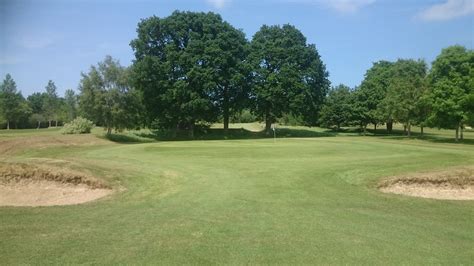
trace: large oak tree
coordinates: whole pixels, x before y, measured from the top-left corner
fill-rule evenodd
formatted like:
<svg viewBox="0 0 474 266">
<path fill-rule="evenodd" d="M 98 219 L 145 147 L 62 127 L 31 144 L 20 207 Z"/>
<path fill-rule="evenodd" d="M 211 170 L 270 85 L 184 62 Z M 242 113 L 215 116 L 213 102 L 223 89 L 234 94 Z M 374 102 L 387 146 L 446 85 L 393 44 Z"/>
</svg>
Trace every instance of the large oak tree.
<svg viewBox="0 0 474 266">
<path fill-rule="evenodd" d="M 304 35 L 292 25 L 274 26 L 263 25 L 254 36 L 251 43 L 251 49 L 249 61 L 252 63 L 253 77 L 252 93 L 255 101 L 254 110 L 257 115 L 265 121 L 266 133 L 270 132 L 271 124 L 284 114 L 288 113 L 302 117 L 306 125 L 316 125 L 317 116 L 329 88 L 328 73 L 314 45 L 307 44 Z"/>
</svg>

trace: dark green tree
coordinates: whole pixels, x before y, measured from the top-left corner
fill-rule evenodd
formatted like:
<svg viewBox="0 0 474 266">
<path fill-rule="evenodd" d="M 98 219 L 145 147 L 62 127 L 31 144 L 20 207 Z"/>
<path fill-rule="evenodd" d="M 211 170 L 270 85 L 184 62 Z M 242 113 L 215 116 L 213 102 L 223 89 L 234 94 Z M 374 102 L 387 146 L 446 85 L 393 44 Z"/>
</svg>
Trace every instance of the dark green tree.
<svg viewBox="0 0 474 266">
<path fill-rule="evenodd" d="M 195 124 L 199 122 L 215 122 L 220 111 L 229 110 L 229 114 L 235 107 L 242 89 L 240 85 L 244 79 L 240 74 L 241 62 L 245 53 L 244 48 L 245 41 L 241 32 L 234 29 L 222 20 L 219 15 L 212 13 L 176 12 L 165 18 L 151 17 L 140 22 L 137 29 L 138 35 L 131 43 L 136 58 L 133 69 L 136 88 L 143 92 L 144 102 L 148 116 L 148 122 L 153 122 L 161 128 L 171 129 L 187 129 L 192 136 Z"/>
<path fill-rule="evenodd" d="M 455 139 L 463 138 L 463 130 L 465 123 L 471 119 L 473 113 L 474 99 L 474 51 L 465 48 L 461 46 L 452 46 L 442 50 L 441 53 L 432 64 L 432 68 L 429 75 L 429 81 L 431 89 L 432 111 L 430 118 L 430 122 L 437 127 L 455 129 Z M 458 135 L 461 130 L 461 136 Z"/>
<path fill-rule="evenodd" d="M 223 117 L 224 130 L 227 131 L 229 126 L 229 120 L 231 116 L 240 111 L 246 106 L 249 95 L 250 83 L 250 67 L 246 60 L 248 52 L 248 44 L 244 33 L 240 30 L 238 30 L 217 16 L 211 15 L 213 32 L 212 37 L 205 40 L 205 48 L 203 52 L 202 61 L 211 71 L 207 72 L 211 75 L 204 77 L 215 83 L 211 92 L 212 101 L 216 103 L 218 111 Z"/>
<path fill-rule="evenodd" d="M 271 125 L 285 113 L 303 117 L 305 124 L 310 125 L 316 125 L 317 116 L 329 87 L 328 74 L 314 45 L 308 45 L 303 34 L 293 26 L 289 25 L 277 26 L 269 26 L 263 25 L 252 39 L 249 60 L 252 65 L 253 79 L 252 93 L 255 101 L 254 112 L 265 121 L 265 130 L 269 134 Z"/>
<path fill-rule="evenodd" d="M 52 80 L 49 80 L 47 85 L 45 88 L 46 90 L 43 109 L 44 115 L 48 122 L 48 127 L 51 127 L 52 123 L 52 121 L 55 121 L 57 127 L 57 123 L 59 104 L 59 98 L 57 94 L 57 90 L 56 86 Z"/>
<path fill-rule="evenodd" d="M 65 92 L 64 103 L 65 105 L 67 122 L 71 121 L 76 118 L 77 114 L 78 101 L 77 99 L 78 97 L 72 89 L 67 89 Z"/>
<path fill-rule="evenodd" d="M 341 126 L 346 126 L 350 124 L 353 115 L 352 96 L 350 88 L 346 86 L 341 84 L 331 89 L 322 108 L 320 116 L 320 125 L 327 127 L 331 127 L 335 126 L 339 130 Z"/>
<path fill-rule="evenodd" d="M 26 101 L 22 95 L 17 89 L 16 84 L 10 74 L 7 74 L 4 80 L 0 86 L 0 115 L 5 120 L 7 125 L 7 129 L 10 129 L 11 122 L 14 122 L 16 127 L 20 120 L 28 119 L 27 118 L 31 112 L 31 110 Z"/>
<path fill-rule="evenodd" d="M 388 89 L 381 105 L 390 111 L 390 113 L 393 119 L 404 124 L 408 135 L 411 136 L 411 126 L 419 121 L 423 121 L 423 114 L 424 104 L 421 102 L 427 91 L 425 80 L 427 72 L 427 66 L 425 62 L 421 60 L 416 61 L 411 59 L 407 60 L 400 59 L 391 65 L 390 74 L 387 78 L 388 82 Z"/>
<path fill-rule="evenodd" d="M 32 94 L 27 97 L 27 101 L 32 111 L 32 115 L 30 119 L 32 123 L 36 123 L 38 130 L 41 126 L 41 122 L 45 121 L 44 112 L 45 100 L 47 96 L 46 93 L 41 93 L 37 92 Z"/>
<path fill-rule="evenodd" d="M 365 131 L 367 124 L 373 124 L 375 129 L 378 124 L 387 123 L 387 131 L 391 132 L 393 119 L 393 110 L 390 109 L 390 106 L 385 106 L 381 105 L 383 100 L 385 97 L 390 83 L 392 63 L 387 61 L 380 61 L 373 64 L 373 66 L 366 72 L 365 77 L 360 86 L 356 94 L 357 100 L 356 106 L 358 111 L 358 119 L 360 125 Z"/>
</svg>

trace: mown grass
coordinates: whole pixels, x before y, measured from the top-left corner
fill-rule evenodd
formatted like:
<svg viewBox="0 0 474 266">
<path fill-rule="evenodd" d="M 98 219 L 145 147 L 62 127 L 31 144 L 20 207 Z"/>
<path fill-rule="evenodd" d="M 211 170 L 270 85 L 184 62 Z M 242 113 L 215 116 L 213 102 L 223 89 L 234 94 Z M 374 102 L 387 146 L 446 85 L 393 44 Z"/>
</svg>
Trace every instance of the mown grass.
<svg viewBox="0 0 474 266">
<path fill-rule="evenodd" d="M 5 264 L 73 264 L 77 263 L 100 264 L 225 264 L 471 264 L 474 257 L 474 202 L 423 199 L 381 193 L 376 188 L 379 178 L 420 171 L 437 170 L 474 164 L 474 145 L 440 143 L 419 139 L 400 139 L 384 136 L 362 136 L 350 131 L 335 136 L 298 138 L 267 138 L 193 141 L 159 141 L 130 145 L 109 144 L 44 148 L 24 151 L 0 160 L 23 162 L 43 160 L 45 164 L 59 164 L 85 168 L 114 186 L 127 189 L 104 199 L 82 205 L 30 208 L 0 207 L 0 261 Z M 326 134 L 323 129 L 302 129 Z M 47 134 L 60 134 L 54 130 Z"/>
</svg>

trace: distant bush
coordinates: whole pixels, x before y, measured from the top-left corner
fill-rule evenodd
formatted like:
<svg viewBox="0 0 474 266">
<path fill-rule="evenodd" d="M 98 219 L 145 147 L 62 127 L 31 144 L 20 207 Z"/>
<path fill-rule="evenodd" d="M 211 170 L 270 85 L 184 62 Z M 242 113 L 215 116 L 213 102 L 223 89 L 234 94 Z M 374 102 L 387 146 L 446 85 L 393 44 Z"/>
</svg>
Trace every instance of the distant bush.
<svg viewBox="0 0 474 266">
<path fill-rule="evenodd" d="M 250 110 L 246 109 L 243 110 L 233 115 L 233 117 L 231 117 L 231 122 L 234 123 L 249 123 L 257 121 L 257 117 L 253 114 L 252 114 Z"/>
<path fill-rule="evenodd" d="M 92 128 L 94 127 L 94 123 L 91 121 L 81 117 L 77 117 L 77 118 L 68 123 L 66 123 L 63 127 L 61 131 L 64 134 L 81 134 L 90 133 Z"/>
</svg>

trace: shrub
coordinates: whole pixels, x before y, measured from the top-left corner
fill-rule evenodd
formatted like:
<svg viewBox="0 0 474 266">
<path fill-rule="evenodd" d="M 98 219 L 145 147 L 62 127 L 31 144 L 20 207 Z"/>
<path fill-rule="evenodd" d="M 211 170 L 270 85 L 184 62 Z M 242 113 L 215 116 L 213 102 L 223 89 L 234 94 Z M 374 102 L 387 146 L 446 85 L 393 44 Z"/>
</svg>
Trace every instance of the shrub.
<svg viewBox="0 0 474 266">
<path fill-rule="evenodd" d="M 64 125 L 61 131 L 64 134 L 79 134 L 90 133 L 92 128 L 94 127 L 94 123 L 91 121 L 81 117 L 77 117 L 77 118 Z"/>
</svg>

